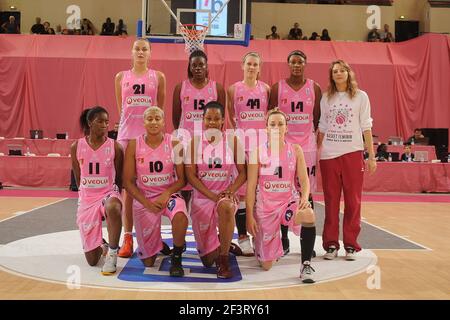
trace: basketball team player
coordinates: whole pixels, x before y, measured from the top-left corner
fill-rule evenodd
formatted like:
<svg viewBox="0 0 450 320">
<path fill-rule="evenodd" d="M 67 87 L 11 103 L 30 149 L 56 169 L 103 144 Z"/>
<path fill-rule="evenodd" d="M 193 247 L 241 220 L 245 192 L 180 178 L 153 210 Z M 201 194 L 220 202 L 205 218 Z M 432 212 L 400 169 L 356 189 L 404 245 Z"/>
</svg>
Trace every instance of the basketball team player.
<svg viewBox="0 0 450 320">
<path fill-rule="evenodd" d="M 273 265 L 283 254 L 282 243 L 279 230 L 281 224 L 294 230 L 297 235 L 301 223 L 300 241 L 301 245 L 301 258 L 302 264 L 300 272 L 300 277 L 304 283 L 314 283 L 313 275 L 314 271 L 311 265 L 311 261 L 316 235 L 315 216 L 308 198 L 310 189 L 305 160 L 301 146 L 291 143 L 286 138 L 288 131 L 287 118 L 285 114 L 277 108 L 268 111 L 267 124 L 268 138 L 266 142 L 251 153 L 248 166 L 247 195 L 247 229 L 254 238 L 254 246 L 257 259 L 264 270 L 270 270 Z M 302 192 L 299 198 L 295 183 L 296 177 L 300 183 Z"/>
<path fill-rule="evenodd" d="M 198 50 L 191 53 L 189 57 L 187 74 L 188 78 L 175 86 L 173 94 L 173 102 L 172 121 L 175 130 L 178 129 L 178 136 L 186 148 L 194 134 L 194 128 L 202 129 L 203 111 L 206 104 L 211 101 L 218 101 L 220 104 L 225 105 L 226 96 L 222 85 L 215 81 L 209 78 L 208 61 L 207 55 L 202 50 Z"/>
<path fill-rule="evenodd" d="M 243 80 L 237 82 L 230 86 L 227 91 L 228 97 L 227 104 L 229 120 L 232 128 L 237 129 L 236 133 L 242 142 L 247 156 L 250 150 L 253 149 L 259 145 L 258 135 L 264 130 L 264 136 L 266 127 L 265 120 L 268 107 L 270 88 L 267 84 L 259 80 L 262 61 L 260 55 L 256 52 L 250 52 L 243 56 L 242 62 L 243 76 Z M 244 256 L 253 256 L 254 252 L 246 229 L 246 212 L 245 205 L 246 185 L 244 184 L 239 190 L 239 208 L 236 215 L 236 224 L 238 232 L 238 243 Z"/>
<path fill-rule="evenodd" d="M 187 178 L 193 188 L 191 215 L 192 225 L 199 255 L 204 266 L 211 267 L 215 261 L 217 265 L 217 277 L 225 279 L 232 278 L 233 274 L 229 262 L 229 252 L 235 226 L 235 216 L 238 206 L 238 199 L 236 193 L 246 179 L 245 157 L 243 148 L 235 135 L 226 137 L 222 130 L 225 122 L 225 110 L 223 105 L 216 101 L 210 101 L 203 109 L 203 121 L 204 132 L 199 136 L 194 136 L 188 147 L 189 154 L 185 161 Z M 218 226 L 219 236 L 217 233 Z"/>
<path fill-rule="evenodd" d="M 143 114 L 146 109 L 151 106 L 156 105 L 163 109 L 165 98 L 165 92 L 166 82 L 164 74 L 162 72 L 150 69 L 148 65 L 151 54 L 151 48 L 150 43 L 147 39 L 139 38 L 133 44 L 131 53 L 132 57 L 132 69 L 119 72 L 115 78 L 115 86 L 116 100 L 120 116 L 120 120 L 117 140 L 125 151 L 129 141 L 145 133 L 143 125 Z M 124 241 L 119 251 L 119 257 L 126 258 L 131 257 L 133 250 L 133 239 L 132 234 L 133 226 L 132 199 L 124 192 L 125 211 L 123 216 L 124 236 Z"/>
<path fill-rule="evenodd" d="M 315 131 L 317 130 L 320 117 L 320 102 L 322 94 L 319 85 L 311 79 L 306 78 L 304 73 L 307 62 L 307 57 L 301 50 L 293 50 L 287 57 L 290 73 L 289 77 L 280 81 L 272 86 L 269 104 L 269 109 L 277 107 L 287 115 L 288 124 L 288 132 L 286 136 L 287 141 L 291 143 L 300 145 L 302 148 L 307 167 L 308 174 L 312 191 L 315 191 L 316 182 L 317 148 Z M 282 238 L 284 254 L 289 253 L 289 245 L 288 230 L 285 226 L 281 226 Z M 312 196 L 308 195 L 312 208 L 314 208 Z"/>
<path fill-rule="evenodd" d="M 182 255 L 188 223 L 187 211 L 184 199 L 177 193 L 185 184 L 185 179 L 183 159 L 183 148 L 178 148 L 178 152 L 173 150 L 180 141 L 174 141 L 171 134 L 164 133 L 164 111 L 155 105 L 144 111 L 144 126 L 147 132 L 130 141 L 125 154 L 124 175 L 124 185 L 128 193 L 135 199 L 133 203 L 133 217 L 138 245 L 138 256 L 146 267 L 152 267 L 155 262 L 157 255 L 163 248 L 163 244 L 161 236 L 161 219 L 164 214 L 171 221 L 174 246 L 172 251 L 170 272 L 170 276 L 179 277 L 185 276 L 182 266 Z"/>
<path fill-rule="evenodd" d="M 87 261 L 90 266 L 96 266 L 103 254 L 107 256 L 101 270 L 103 275 L 111 275 L 116 272 L 117 254 L 122 224 L 121 219 L 122 203 L 120 194 L 123 159 L 123 152 L 120 145 L 115 141 L 107 137 L 108 125 L 109 118 L 108 113 L 104 108 L 98 106 L 83 111 L 80 117 L 80 124 L 86 136 L 79 139 L 72 144 L 71 151 L 72 167 L 79 191 L 79 199 L 77 213 L 77 224 L 79 228 L 84 252 Z M 106 219 L 109 242 L 109 251 L 102 235 L 102 223 Z"/>
</svg>

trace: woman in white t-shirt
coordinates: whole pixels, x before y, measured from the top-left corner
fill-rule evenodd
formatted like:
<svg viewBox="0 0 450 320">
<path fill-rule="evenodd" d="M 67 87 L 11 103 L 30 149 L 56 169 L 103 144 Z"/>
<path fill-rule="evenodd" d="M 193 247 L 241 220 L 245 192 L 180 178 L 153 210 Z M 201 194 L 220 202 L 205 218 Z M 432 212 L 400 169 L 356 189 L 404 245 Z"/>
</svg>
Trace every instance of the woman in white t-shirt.
<svg viewBox="0 0 450 320">
<path fill-rule="evenodd" d="M 347 63 L 341 60 L 333 61 L 329 70 L 329 85 L 328 90 L 321 99 L 321 115 L 319 126 L 318 142 L 320 165 L 325 203 L 325 220 L 323 234 L 323 247 L 326 252 L 323 259 L 330 260 L 336 258 L 340 246 L 339 241 L 339 222 L 340 200 L 342 189 L 344 194 L 344 203 L 343 240 L 346 253 L 346 260 L 355 260 L 355 253 L 362 249 L 357 240 L 361 227 L 361 198 L 365 166 L 363 156 L 364 147 L 363 136 L 369 156 L 368 161 L 368 168 L 371 175 L 376 169 L 376 164 L 372 139 L 372 119 L 370 113 L 370 102 L 366 93 L 358 88 L 353 71 Z"/>
</svg>

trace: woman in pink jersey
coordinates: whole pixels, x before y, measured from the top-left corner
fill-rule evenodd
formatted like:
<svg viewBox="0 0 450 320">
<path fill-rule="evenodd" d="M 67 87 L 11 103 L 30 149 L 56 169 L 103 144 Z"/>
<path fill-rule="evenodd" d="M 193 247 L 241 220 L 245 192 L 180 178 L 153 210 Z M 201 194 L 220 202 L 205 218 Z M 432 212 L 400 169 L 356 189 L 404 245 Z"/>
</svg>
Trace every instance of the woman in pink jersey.
<svg viewBox="0 0 450 320">
<path fill-rule="evenodd" d="M 203 126 L 205 130 L 200 136 L 194 136 L 187 150 L 191 153 L 186 158 L 186 173 L 188 180 L 194 188 L 191 211 L 192 226 L 197 245 L 197 249 L 203 263 L 206 267 L 210 267 L 215 261 L 217 264 L 217 277 L 226 279 L 234 276 L 229 264 L 229 251 L 235 225 L 235 215 L 238 203 L 236 192 L 246 179 L 244 151 L 235 135 L 228 137 L 222 132 L 225 119 L 225 111 L 223 105 L 216 101 L 212 101 L 204 106 Z M 217 226 L 219 230 L 219 237 L 217 233 Z"/>
<path fill-rule="evenodd" d="M 188 74 L 188 79 L 176 85 L 173 94 L 173 101 L 172 120 L 174 128 L 179 130 L 178 135 L 186 147 L 194 133 L 194 129 L 202 130 L 203 109 L 206 104 L 211 101 L 217 101 L 225 106 L 226 95 L 222 85 L 213 80 L 209 79 L 208 62 L 207 55 L 202 51 L 198 50 L 191 53 L 189 57 Z"/>
<path fill-rule="evenodd" d="M 190 53 L 187 72 L 189 78 L 176 85 L 173 94 L 173 101 L 172 120 L 174 128 L 177 132 L 177 136 L 181 141 L 184 147 L 186 148 L 194 134 L 194 129 L 198 130 L 202 130 L 203 109 L 206 104 L 211 101 L 217 101 L 224 105 L 226 99 L 225 92 L 222 85 L 213 80 L 209 79 L 208 62 L 206 54 L 201 49 Z M 188 185 L 183 189 L 182 194 L 188 204 L 191 197 L 192 186 Z"/>
<path fill-rule="evenodd" d="M 357 241 L 361 228 L 361 199 L 365 166 L 363 156 L 364 148 L 363 135 L 368 155 L 368 168 L 370 174 L 374 173 L 377 166 L 373 147 L 372 132 L 372 120 L 370 112 L 370 102 L 366 93 L 358 88 L 354 73 L 348 64 L 341 60 L 333 61 L 329 70 L 329 86 L 321 101 L 322 118 L 320 118 L 318 140 L 320 163 L 325 204 L 325 219 L 323 233 L 323 248 L 327 251 L 323 258 L 327 260 L 332 260 L 336 258 L 340 247 L 339 238 L 339 220 L 341 192 L 343 191 L 344 197 L 343 240 L 346 257 L 349 261 L 355 260 L 355 253 L 360 251 L 361 247 Z"/>
<path fill-rule="evenodd" d="M 158 107 L 154 106 L 147 109 L 144 113 L 144 125 L 146 133 L 130 141 L 126 150 L 124 170 L 124 184 L 127 191 L 135 199 L 133 205 L 133 215 L 138 245 L 138 255 L 146 267 L 153 266 L 158 252 L 163 249 L 163 243 L 161 237 L 161 219 L 163 215 L 171 220 L 174 243 L 174 248 L 172 252 L 170 272 L 170 276 L 181 277 L 185 274 L 182 267 L 182 254 L 188 222 L 186 204 L 182 197 L 176 193 L 185 185 L 184 165 L 182 161 L 183 155 L 183 148 L 179 152 L 173 151 L 179 141 L 173 141 L 172 136 L 164 133 L 164 112 Z"/>
<path fill-rule="evenodd" d="M 301 146 L 303 150 L 311 187 L 311 191 L 315 191 L 316 181 L 317 150 L 315 133 L 320 119 L 320 100 L 322 95 L 321 90 L 318 84 L 312 80 L 306 78 L 304 73 L 307 61 L 306 55 L 301 50 L 295 50 L 288 54 L 287 60 L 290 72 L 289 78 L 281 80 L 272 86 L 269 104 L 269 109 L 277 107 L 287 115 L 289 131 L 286 136 L 287 141 Z M 282 237 L 284 253 L 289 253 L 289 240 L 287 236 L 287 229 L 282 226 Z M 308 197 L 313 209 L 314 207 L 312 196 Z M 297 181 L 297 188 L 299 186 Z"/>
<path fill-rule="evenodd" d="M 72 144 L 71 151 L 72 167 L 79 191 L 79 198 L 77 216 L 77 223 L 79 228 L 86 259 L 89 265 L 96 266 L 101 256 L 106 254 L 107 247 L 102 239 L 102 222 L 106 218 L 109 242 L 109 249 L 102 270 L 102 275 L 110 275 L 116 273 L 117 252 L 122 225 L 121 220 L 122 203 L 120 195 L 123 158 L 123 151 L 118 143 L 107 137 L 108 125 L 108 112 L 103 108 L 98 106 L 91 109 L 84 110 L 80 118 L 80 124 L 86 136 L 81 138 Z"/>
<path fill-rule="evenodd" d="M 230 122 L 232 128 L 236 129 L 236 133 L 239 138 L 243 142 L 246 154 L 251 150 L 258 146 L 258 138 L 261 134 L 266 135 L 265 130 L 266 126 L 265 119 L 267 111 L 270 91 L 270 87 L 262 81 L 258 80 L 262 61 L 258 53 L 254 52 L 249 52 L 243 57 L 242 66 L 244 75 L 244 79 L 235 83 L 229 87 L 228 91 L 227 108 Z M 246 187 L 245 184 L 239 189 L 239 208 L 236 215 L 236 222 L 239 238 L 238 242 L 244 256 L 253 256 L 254 254 L 246 228 L 245 201 Z"/>
<path fill-rule="evenodd" d="M 269 111 L 267 119 L 268 141 L 252 152 L 249 159 L 247 189 L 247 228 L 254 238 L 255 253 L 260 264 L 264 270 L 269 270 L 275 261 L 283 255 L 282 245 L 279 229 L 280 224 L 292 228 L 298 232 L 298 225 L 302 224 L 300 236 L 302 264 L 300 276 L 304 283 L 314 283 L 313 274 L 314 270 L 311 266 L 311 261 L 316 234 L 315 223 L 315 216 L 308 198 L 310 185 L 307 174 L 306 165 L 301 146 L 289 142 L 285 139 L 288 130 L 286 115 L 277 108 Z M 300 181 L 302 194 L 299 200 L 295 184 L 295 177 Z"/>
<path fill-rule="evenodd" d="M 133 65 L 132 70 L 122 71 L 117 74 L 115 80 L 115 88 L 117 105 L 120 116 L 120 120 L 117 141 L 122 145 L 124 152 L 129 141 L 145 133 L 143 125 L 143 114 L 146 109 L 151 106 L 156 105 L 163 109 L 164 106 L 166 81 L 163 72 L 153 70 L 148 67 L 151 51 L 150 43 L 147 39 L 139 38 L 133 43 L 132 52 Z M 119 257 L 127 258 L 131 256 L 133 252 L 133 246 L 132 231 L 133 227 L 132 212 L 132 200 L 124 191 L 125 213 L 123 217 L 124 232 L 125 230 L 124 242 L 119 251 Z"/>
</svg>

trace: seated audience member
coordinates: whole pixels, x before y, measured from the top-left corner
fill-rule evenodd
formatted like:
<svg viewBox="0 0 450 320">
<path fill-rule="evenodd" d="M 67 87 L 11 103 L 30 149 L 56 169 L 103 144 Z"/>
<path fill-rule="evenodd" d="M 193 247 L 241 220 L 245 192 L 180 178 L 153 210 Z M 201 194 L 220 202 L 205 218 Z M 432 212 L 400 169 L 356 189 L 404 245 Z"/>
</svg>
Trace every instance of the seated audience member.
<svg viewBox="0 0 450 320">
<path fill-rule="evenodd" d="M 331 41 L 331 38 L 330 37 L 327 29 L 323 29 L 322 32 L 322 33 L 321 37 L 320 37 L 322 41 Z"/>
<path fill-rule="evenodd" d="M 266 35 L 266 39 L 273 40 L 279 40 L 280 38 L 279 34 L 277 32 L 277 27 L 272 25 L 271 30 L 272 33 L 268 35 Z"/>
<path fill-rule="evenodd" d="M 55 34 L 55 32 L 53 28 L 50 28 L 50 24 L 47 20 L 43 25 L 44 25 L 44 30 L 43 34 Z"/>
<path fill-rule="evenodd" d="M 414 131 L 414 135 L 412 136 L 407 140 L 407 144 L 414 144 L 417 140 L 422 139 L 426 138 L 425 137 L 422 133 L 422 130 L 420 128 L 416 128 Z"/>
<path fill-rule="evenodd" d="M 401 157 L 401 161 L 406 162 L 410 162 L 414 160 L 414 155 L 411 151 L 411 145 L 407 144 L 405 144 L 404 147 L 404 152 Z"/>
<path fill-rule="evenodd" d="M 313 32 L 310 38 L 308 39 L 311 40 L 320 40 L 320 37 L 317 32 Z"/>
<path fill-rule="evenodd" d="M 380 42 L 380 35 L 376 27 L 375 27 L 369 32 L 368 37 L 368 42 Z"/>
<path fill-rule="evenodd" d="M 379 145 L 377 149 L 376 158 L 377 161 L 388 161 L 388 155 L 389 155 L 387 151 L 387 145 L 383 143 Z"/>
<path fill-rule="evenodd" d="M 288 39 L 291 40 L 301 40 L 303 36 L 302 29 L 299 28 L 299 23 L 296 22 L 294 25 L 294 27 L 290 29 L 288 36 Z"/>
<path fill-rule="evenodd" d="M 94 27 L 92 23 L 89 19 L 85 18 L 82 20 L 81 29 L 81 34 L 84 35 L 93 35 L 95 34 L 94 29 Z"/>
<path fill-rule="evenodd" d="M 102 35 L 114 35 L 115 25 L 112 21 L 111 23 L 111 18 L 108 17 L 105 23 L 103 23 L 102 28 L 101 36 Z"/>
<path fill-rule="evenodd" d="M 43 24 L 41 24 L 41 19 L 40 17 L 36 17 L 36 22 L 31 28 L 31 33 L 34 34 L 43 34 L 45 30 L 45 28 Z"/>
<path fill-rule="evenodd" d="M 120 35 L 118 36 L 124 35 L 128 35 L 127 31 L 127 27 L 125 23 L 124 25 L 123 19 L 119 19 L 119 20 L 118 24 L 116 28 L 115 35 Z"/>
<path fill-rule="evenodd" d="M 394 38 L 392 34 L 389 30 L 389 25 L 387 24 L 384 25 L 384 29 L 381 33 L 380 31 L 380 40 L 384 42 L 394 42 Z"/>
<path fill-rule="evenodd" d="M 14 16 L 9 16 L 9 20 L 7 22 L 3 23 L 1 27 L 6 34 L 20 34 L 20 29 L 19 25 L 16 21 Z"/>
</svg>

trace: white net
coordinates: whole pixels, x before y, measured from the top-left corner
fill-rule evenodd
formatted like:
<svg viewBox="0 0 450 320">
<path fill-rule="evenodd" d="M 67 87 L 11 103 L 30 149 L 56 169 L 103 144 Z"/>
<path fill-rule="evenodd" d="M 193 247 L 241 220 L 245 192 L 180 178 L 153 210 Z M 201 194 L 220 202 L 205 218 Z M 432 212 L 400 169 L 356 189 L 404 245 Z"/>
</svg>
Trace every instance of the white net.
<svg viewBox="0 0 450 320">
<path fill-rule="evenodd" d="M 208 27 L 204 25 L 192 24 L 185 24 L 180 26 L 180 32 L 184 39 L 185 43 L 185 51 L 189 54 L 197 50 L 204 50 L 203 46 L 206 35 L 208 32 Z"/>
</svg>

